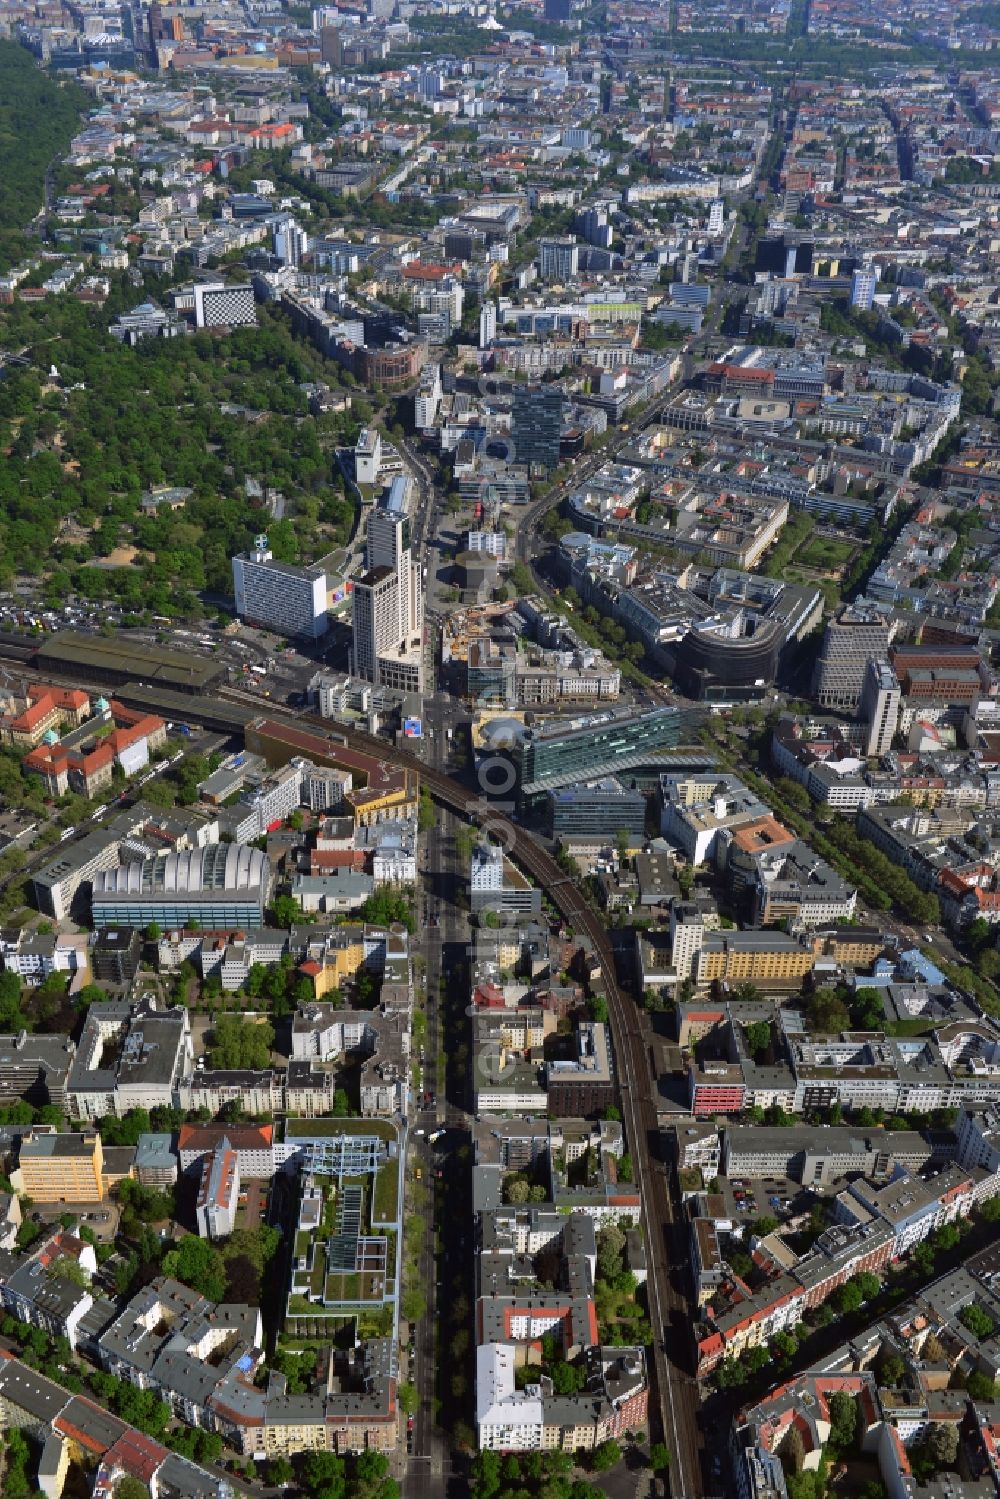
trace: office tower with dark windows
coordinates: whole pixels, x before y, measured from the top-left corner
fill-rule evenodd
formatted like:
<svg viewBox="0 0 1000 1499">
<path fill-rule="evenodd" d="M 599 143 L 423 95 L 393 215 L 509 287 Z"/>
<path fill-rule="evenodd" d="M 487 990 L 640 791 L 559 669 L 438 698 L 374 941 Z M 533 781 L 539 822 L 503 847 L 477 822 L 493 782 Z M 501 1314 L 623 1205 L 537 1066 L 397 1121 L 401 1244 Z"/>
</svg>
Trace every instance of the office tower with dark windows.
<svg viewBox="0 0 1000 1499">
<path fill-rule="evenodd" d="M 512 430 L 516 461 L 549 469 L 555 468 L 559 464 L 564 398 L 561 390 L 555 386 L 530 387 L 524 386 L 517 389 L 514 394 L 512 416 Z"/>
</svg>

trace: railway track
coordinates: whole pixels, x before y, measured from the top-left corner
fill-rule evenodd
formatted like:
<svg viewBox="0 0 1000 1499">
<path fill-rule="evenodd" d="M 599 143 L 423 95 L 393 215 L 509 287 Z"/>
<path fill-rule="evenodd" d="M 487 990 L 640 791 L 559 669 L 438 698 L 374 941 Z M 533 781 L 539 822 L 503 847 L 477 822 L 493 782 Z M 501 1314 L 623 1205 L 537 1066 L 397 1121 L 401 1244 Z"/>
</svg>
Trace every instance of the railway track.
<svg viewBox="0 0 1000 1499">
<path fill-rule="evenodd" d="M 467 819 L 488 823 L 491 835 L 504 842 L 512 859 L 544 889 L 566 922 L 587 934 L 601 962 L 625 1125 L 647 1225 L 648 1290 L 653 1331 L 652 1360 L 661 1431 L 671 1454 L 670 1482 L 673 1499 L 697 1499 L 704 1492 L 698 1448 L 696 1385 L 687 1367 L 690 1314 L 685 1294 L 670 1272 L 679 1274 L 687 1253 L 677 1240 L 681 1227 L 668 1186 L 668 1178 L 653 1154 L 658 1151 L 659 1132 L 645 1038 L 637 1009 L 618 984 L 614 956 L 604 923 L 573 881 L 568 879 L 552 857 L 525 831 L 445 773 L 427 765 L 414 754 L 356 730 L 338 728 L 348 746 L 411 768 L 420 775 L 435 798 Z"/>
</svg>

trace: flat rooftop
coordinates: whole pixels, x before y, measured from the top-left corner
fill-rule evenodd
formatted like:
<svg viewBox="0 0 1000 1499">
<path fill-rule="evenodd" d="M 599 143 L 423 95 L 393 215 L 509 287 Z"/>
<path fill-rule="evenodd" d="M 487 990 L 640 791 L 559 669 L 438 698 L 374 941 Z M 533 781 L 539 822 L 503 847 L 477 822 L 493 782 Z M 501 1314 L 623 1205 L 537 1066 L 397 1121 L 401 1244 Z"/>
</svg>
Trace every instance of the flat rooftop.
<svg viewBox="0 0 1000 1499">
<path fill-rule="evenodd" d="M 223 668 L 214 660 L 166 648 L 131 641 L 120 633 L 111 638 L 79 634 L 71 631 L 59 631 L 44 641 L 37 650 L 35 659 L 39 666 L 58 670 L 71 667 L 86 682 L 88 669 L 106 676 L 114 675 L 123 681 L 131 679 L 159 683 L 165 686 L 178 685 L 188 691 L 197 691 L 213 686 L 221 677 Z"/>
</svg>

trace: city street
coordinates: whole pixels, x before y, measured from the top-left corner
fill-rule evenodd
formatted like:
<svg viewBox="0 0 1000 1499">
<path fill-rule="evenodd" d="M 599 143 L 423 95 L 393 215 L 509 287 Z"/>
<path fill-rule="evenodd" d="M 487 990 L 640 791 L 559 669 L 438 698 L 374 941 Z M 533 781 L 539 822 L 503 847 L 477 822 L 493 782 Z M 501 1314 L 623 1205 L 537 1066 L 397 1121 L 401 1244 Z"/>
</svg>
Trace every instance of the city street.
<svg viewBox="0 0 1000 1499">
<path fill-rule="evenodd" d="M 415 1182 L 418 1169 L 421 1174 L 420 1185 L 430 1199 L 425 1215 L 426 1228 L 421 1259 L 421 1286 L 427 1302 L 425 1315 L 415 1328 L 412 1378 L 419 1395 L 403 1492 L 414 1499 L 433 1499 L 444 1491 L 451 1471 L 449 1439 L 437 1423 L 439 1372 L 451 1372 L 451 1361 L 442 1357 L 440 1340 L 445 1314 L 456 1292 L 455 1277 L 469 1281 L 472 1258 L 466 1253 L 459 1259 L 456 1232 L 467 1233 L 469 1224 L 454 1224 L 441 1212 L 445 1183 L 438 1173 L 443 1172 L 459 1141 L 467 1136 L 455 1129 L 465 1126 L 464 1100 L 450 1095 L 447 1059 L 450 1044 L 443 1023 L 452 980 L 464 965 L 468 933 L 467 914 L 455 903 L 466 882 L 453 842 L 457 820 L 451 812 L 438 807 L 436 824 L 424 835 L 423 875 L 418 913 L 418 951 L 425 957 L 427 1029 L 423 1065 L 423 1096 L 415 1110 L 411 1140 L 408 1179 Z M 447 1129 L 447 1142 L 430 1138 Z"/>
</svg>

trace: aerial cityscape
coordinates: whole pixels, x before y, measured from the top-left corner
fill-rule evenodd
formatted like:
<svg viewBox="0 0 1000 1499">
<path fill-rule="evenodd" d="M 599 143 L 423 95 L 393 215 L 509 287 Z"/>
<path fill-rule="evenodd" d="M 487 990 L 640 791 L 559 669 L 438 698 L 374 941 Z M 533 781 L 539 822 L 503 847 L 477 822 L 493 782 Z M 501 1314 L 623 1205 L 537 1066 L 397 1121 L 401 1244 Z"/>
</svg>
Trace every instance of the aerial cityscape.
<svg viewBox="0 0 1000 1499">
<path fill-rule="evenodd" d="M 989 0 L 78 0 L 0 1 L 0 1496 L 26 1499 L 1000 1499 L 1000 4 Z"/>
</svg>

